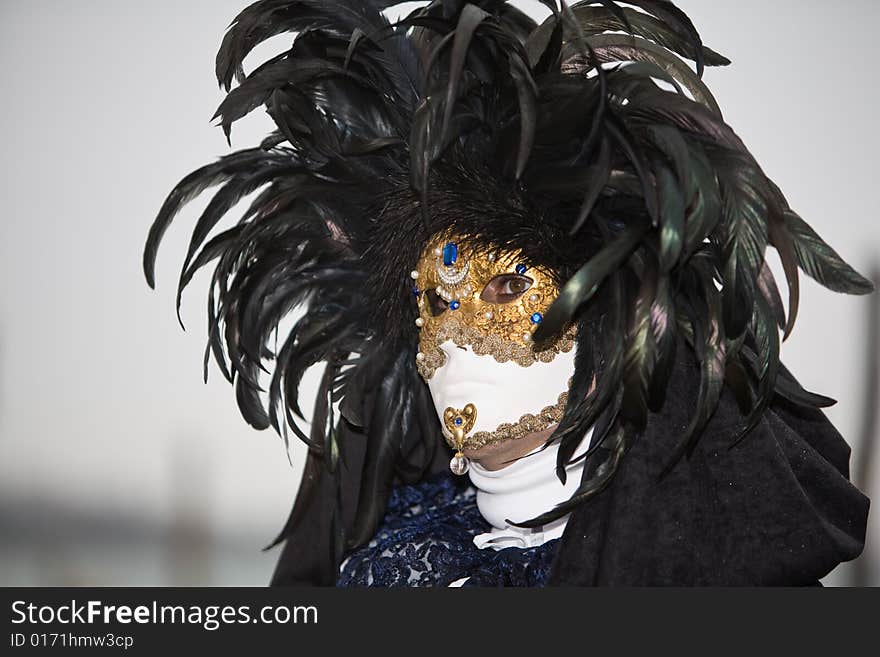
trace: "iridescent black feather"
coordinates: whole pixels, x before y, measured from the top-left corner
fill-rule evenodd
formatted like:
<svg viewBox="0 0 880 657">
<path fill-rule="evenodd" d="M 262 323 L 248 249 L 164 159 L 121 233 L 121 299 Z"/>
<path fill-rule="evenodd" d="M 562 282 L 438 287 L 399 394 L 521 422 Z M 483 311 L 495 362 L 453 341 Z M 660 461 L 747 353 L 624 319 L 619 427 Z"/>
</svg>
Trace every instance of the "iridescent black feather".
<svg viewBox="0 0 880 657">
<path fill-rule="evenodd" d="M 433 0 L 393 25 L 381 13 L 395 3 L 376 0 L 260 0 L 235 17 L 217 55 L 217 80 L 228 92 L 215 115 L 228 137 L 234 121 L 263 106 L 278 128 L 258 147 L 232 153 L 184 178 L 166 199 L 151 230 L 144 254 L 144 274 L 153 286 L 156 252 L 166 228 L 183 205 L 212 187 L 220 187 L 197 222 L 179 280 L 180 293 L 199 269 L 216 262 L 209 295 L 209 353 L 235 387 L 242 414 L 253 427 L 294 433 L 310 447 L 309 483 L 321 459 L 326 470 L 342 478 L 340 434 L 364 441 L 366 456 L 353 528 L 334 517 L 334 556 L 372 537 L 394 480 L 416 481 L 424 474 L 442 440 L 430 397 L 414 366 L 416 309 L 407 278 L 428 238 L 450 228 L 477 245 L 521 250 L 527 262 L 553 270 L 563 288 L 535 336 L 539 343 L 574 323 L 579 327 L 576 369 L 567 409 L 553 439 L 560 441 L 559 476 L 591 425 L 596 429 L 587 457 L 598 464 L 569 501 L 524 525 L 541 525 L 599 494 L 608 484 L 649 414 L 662 408 L 677 349 L 691 349 L 702 372 L 698 405 L 667 470 L 694 447 L 727 384 L 745 410 L 741 438 L 747 434 L 775 393 L 801 404 L 824 406 L 832 400 L 803 391 L 779 365 L 779 329 L 790 333 L 798 305 L 798 268 L 831 290 L 860 294 L 872 290 L 789 206 L 721 115 L 701 76 L 703 66 L 727 65 L 729 60 L 705 47 L 689 18 L 668 0 L 591 1 L 568 5 L 539 0 L 552 13 L 541 26 L 502 0 Z M 315 363 L 327 363 L 308 435 L 298 401 L 303 373 Z M 242 62 L 258 43 L 285 32 L 293 35 L 291 48 L 247 73 Z M 789 288 L 788 318 L 764 259 L 767 245 L 778 249 Z M 252 204 L 234 226 L 214 232 L 236 202 L 254 192 Z M 277 336 L 279 323 L 295 308 L 304 309 L 287 336 Z M 300 505 L 279 540 L 295 531 Z"/>
</svg>

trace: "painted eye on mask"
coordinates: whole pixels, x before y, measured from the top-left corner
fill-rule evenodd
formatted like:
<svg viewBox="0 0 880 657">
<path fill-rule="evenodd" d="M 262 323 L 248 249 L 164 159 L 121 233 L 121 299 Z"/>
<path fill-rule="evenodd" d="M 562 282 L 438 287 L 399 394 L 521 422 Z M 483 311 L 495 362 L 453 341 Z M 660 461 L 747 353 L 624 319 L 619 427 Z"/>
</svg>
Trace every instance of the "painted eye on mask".
<svg viewBox="0 0 880 657">
<path fill-rule="evenodd" d="M 425 293 L 428 302 L 428 306 L 432 316 L 436 317 L 443 313 L 448 307 L 448 303 L 439 296 L 434 289 L 428 289 Z"/>
<path fill-rule="evenodd" d="M 533 279 L 519 274 L 499 274 L 489 281 L 483 290 L 480 298 L 488 303 L 501 304 L 511 303 L 516 300 L 533 285 Z"/>
</svg>

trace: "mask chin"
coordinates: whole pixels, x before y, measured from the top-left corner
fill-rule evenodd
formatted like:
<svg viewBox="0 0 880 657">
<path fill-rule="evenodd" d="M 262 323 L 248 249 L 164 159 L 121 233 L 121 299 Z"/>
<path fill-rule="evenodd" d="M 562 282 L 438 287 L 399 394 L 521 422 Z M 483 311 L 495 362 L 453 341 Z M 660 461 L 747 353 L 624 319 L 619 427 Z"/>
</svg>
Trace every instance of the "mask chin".
<svg viewBox="0 0 880 657">
<path fill-rule="evenodd" d="M 574 369 L 574 350 L 558 354 L 551 362 L 537 362 L 525 367 L 512 362 L 498 362 L 492 355 L 477 355 L 470 346 L 460 347 L 447 340 L 439 346 L 446 356 L 446 363 L 435 371 L 428 385 L 438 416 L 442 419 L 446 408 L 464 409 L 467 404 L 473 404 L 477 410 L 476 421 L 468 439 L 471 448 L 477 448 L 544 429 L 555 422 L 548 421 L 552 414 L 560 415 Z M 528 421 L 522 422 L 526 415 L 537 416 Z"/>
</svg>

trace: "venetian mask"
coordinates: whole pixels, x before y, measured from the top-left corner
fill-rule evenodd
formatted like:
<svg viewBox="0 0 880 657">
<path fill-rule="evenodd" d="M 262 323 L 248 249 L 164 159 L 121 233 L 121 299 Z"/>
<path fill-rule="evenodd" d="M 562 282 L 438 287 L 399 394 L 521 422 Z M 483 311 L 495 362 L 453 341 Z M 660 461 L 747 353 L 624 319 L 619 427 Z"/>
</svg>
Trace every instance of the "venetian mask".
<svg viewBox="0 0 880 657">
<path fill-rule="evenodd" d="M 560 420 L 567 400 L 568 383 L 574 371 L 574 330 L 565 331 L 556 342 L 536 350 L 531 336 L 560 290 L 549 272 L 523 264 L 515 251 L 471 252 L 466 244 L 452 234 L 432 239 L 423 252 L 416 269 L 412 273 L 418 305 L 419 352 L 416 356 L 418 371 L 427 382 L 448 444 L 457 452 L 450 465 L 454 473 L 465 474 L 469 464 L 462 451 L 479 449 L 505 440 L 513 440 L 548 428 Z"/>
</svg>

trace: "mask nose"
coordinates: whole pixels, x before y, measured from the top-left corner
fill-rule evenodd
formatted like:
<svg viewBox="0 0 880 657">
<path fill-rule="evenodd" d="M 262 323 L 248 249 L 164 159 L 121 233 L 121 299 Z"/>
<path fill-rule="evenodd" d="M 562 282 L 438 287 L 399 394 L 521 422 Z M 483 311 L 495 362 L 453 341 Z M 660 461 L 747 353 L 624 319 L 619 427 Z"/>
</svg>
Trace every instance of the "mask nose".
<svg viewBox="0 0 880 657">
<path fill-rule="evenodd" d="M 456 346 L 452 341 L 446 341 L 440 345 L 440 349 L 445 353 L 446 359 L 445 363 L 435 371 L 431 381 L 433 390 L 449 389 L 448 387 L 497 385 L 499 381 L 499 373 L 494 358 L 490 355 L 479 356 L 469 347 Z"/>
<path fill-rule="evenodd" d="M 454 383 L 461 375 L 461 365 L 462 355 L 468 350 L 457 347 L 452 341 L 446 341 L 440 345 L 440 350 L 445 354 L 445 361 L 442 366 L 436 369 L 432 378 L 433 388 L 441 388 L 447 385 L 447 383 Z"/>
<path fill-rule="evenodd" d="M 461 358 L 462 354 L 469 351 L 469 347 L 465 346 L 459 346 L 450 341 L 445 341 L 440 347 L 446 356 L 447 362 L 453 358 L 457 359 Z"/>
</svg>

